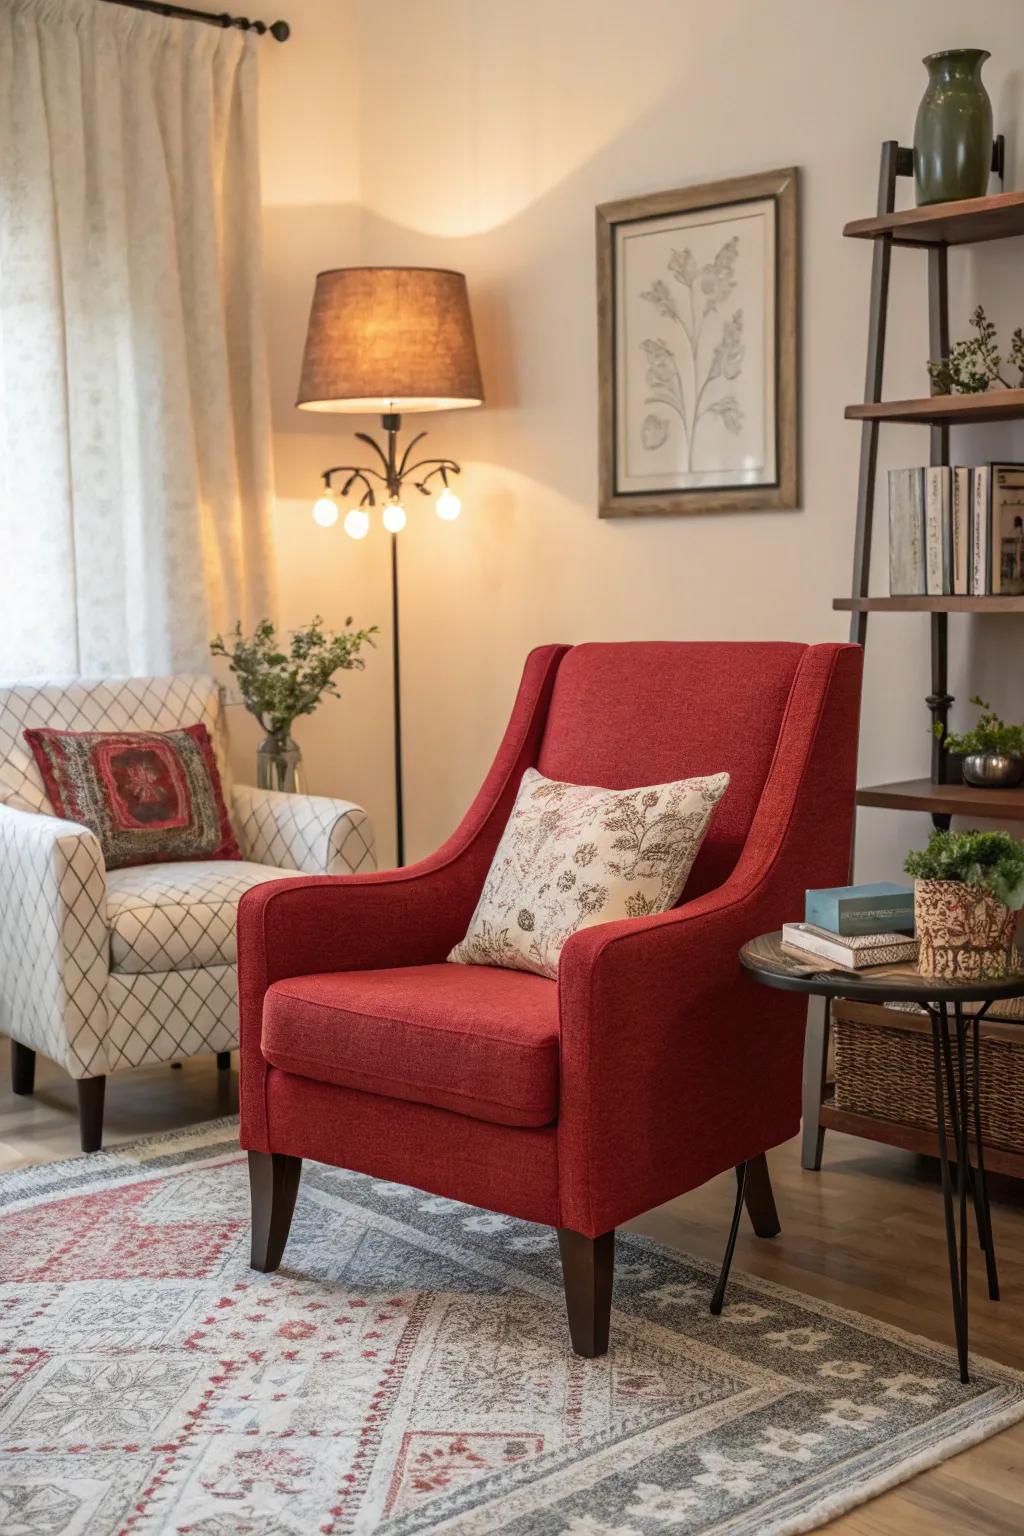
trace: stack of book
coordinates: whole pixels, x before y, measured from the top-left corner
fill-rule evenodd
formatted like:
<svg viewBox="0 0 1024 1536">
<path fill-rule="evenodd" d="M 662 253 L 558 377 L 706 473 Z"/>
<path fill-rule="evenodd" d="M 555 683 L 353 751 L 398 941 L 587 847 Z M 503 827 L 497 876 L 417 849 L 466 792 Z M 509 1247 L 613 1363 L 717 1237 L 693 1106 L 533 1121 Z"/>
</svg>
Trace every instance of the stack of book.
<svg viewBox="0 0 1024 1536">
<path fill-rule="evenodd" d="M 798 958 L 810 960 L 824 968 L 857 971 L 915 961 L 918 947 L 914 938 L 913 890 L 908 887 L 887 882 L 806 892 L 805 921 L 785 924 L 782 931 L 783 946 Z"/>
<path fill-rule="evenodd" d="M 1024 595 L 1024 464 L 994 463 L 985 465 L 920 467 L 889 470 L 890 595 Z"/>
</svg>

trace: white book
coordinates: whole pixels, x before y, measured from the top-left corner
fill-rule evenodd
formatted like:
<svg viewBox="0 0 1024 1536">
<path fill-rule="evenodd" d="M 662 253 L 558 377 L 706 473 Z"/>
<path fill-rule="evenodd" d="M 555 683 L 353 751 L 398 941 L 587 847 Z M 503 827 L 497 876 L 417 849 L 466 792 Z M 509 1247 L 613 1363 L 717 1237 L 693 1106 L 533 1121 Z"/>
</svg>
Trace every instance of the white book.
<svg viewBox="0 0 1024 1536">
<path fill-rule="evenodd" d="M 907 935 L 887 932 L 872 935 L 838 936 L 812 924 L 793 922 L 783 925 L 782 940 L 784 945 L 853 970 L 879 965 L 906 963 L 917 957 L 917 942 Z"/>
<path fill-rule="evenodd" d="M 889 470 L 890 595 L 923 595 L 925 591 L 924 529 L 924 470 L 915 468 Z"/>
<path fill-rule="evenodd" d="M 931 466 L 926 469 L 925 486 L 925 517 L 926 589 L 927 595 L 941 595 L 951 592 L 951 554 L 950 470 L 948 466 Z"/>
<path fill-rule="evenodd" d="M 966 595 L 970 589 L 970 574 L 971 470 L 965 466 L 956 466 L 952 473 L 952 530 L 953 594 Z"/>
<path fill-rule="evenodd" d="M 1003 595 L 1024 595 L 1024 465 L 1012 463 L 994 463 L 991 468 L 991 592 Z"/>
<path fill-rule="evenodd" d="M 972 550 L 970 591 L 972 595 L 986 595 L 991 592 L 990 577 L 990 470 L 988 465 L 977 465 L 972 472 Z"/>
</svg>

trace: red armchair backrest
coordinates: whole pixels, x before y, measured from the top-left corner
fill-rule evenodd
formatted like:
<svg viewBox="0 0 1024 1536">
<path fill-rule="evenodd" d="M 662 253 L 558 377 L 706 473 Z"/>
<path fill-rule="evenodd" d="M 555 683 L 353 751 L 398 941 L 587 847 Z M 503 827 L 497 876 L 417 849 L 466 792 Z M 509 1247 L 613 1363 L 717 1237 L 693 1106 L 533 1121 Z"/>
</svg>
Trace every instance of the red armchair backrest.
<svg viewBox="0 0 1024 1536">
<path fill-rule="evenodd" d="M 628 642 L 577 645 L 564 654 L 558 668 L 537 759 L 537 768 L 549 778 L 621 789 L 728 770 L 731 786 L 717 810 L 686 890 L 687 901 L 723 883 L 737 862 L 755 814 L 779 739 L 792 685 L 807 646 L 793 643 L 694 642 Z"/>
</svg>

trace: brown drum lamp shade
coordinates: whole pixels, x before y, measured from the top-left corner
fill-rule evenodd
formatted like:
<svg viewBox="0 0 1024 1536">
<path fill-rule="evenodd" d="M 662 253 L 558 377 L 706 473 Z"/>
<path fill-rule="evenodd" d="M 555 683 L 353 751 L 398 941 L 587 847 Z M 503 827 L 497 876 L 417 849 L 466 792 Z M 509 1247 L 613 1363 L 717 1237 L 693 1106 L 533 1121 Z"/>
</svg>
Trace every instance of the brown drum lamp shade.
<svg viewBox="0 0 1024 1536">
<path fill-rule="evenodd" d="M 297 405 L 310 411 L 395 414 L 452 409 L 482 404 L 483 391 L 464 274 L 433 268 L 352 267 L 327 271 L 317 275 L 308 328 Z"/>
</svg>

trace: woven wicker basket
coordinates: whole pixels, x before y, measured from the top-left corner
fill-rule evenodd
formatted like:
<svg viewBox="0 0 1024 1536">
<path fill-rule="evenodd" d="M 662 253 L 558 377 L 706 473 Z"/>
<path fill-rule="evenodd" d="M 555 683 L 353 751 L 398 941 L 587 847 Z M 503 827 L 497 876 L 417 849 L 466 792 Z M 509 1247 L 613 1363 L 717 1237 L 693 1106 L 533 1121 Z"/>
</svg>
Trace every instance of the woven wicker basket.
<svg viewBox="0 0 1024 1536">
<path fill-rule="evenodd" d="M 886 1009 L 893 1014 L 894 1024 L 878 1027 L 862 1022 L 844 1022 L 840 1015 L 835 1018 L 833 1032 L 835 1055 L 835 1104 L 837 1109 L 935 1130 L 936 1124 L 931 1028 L 926 1018 Z M 982 1023 L 980 1054 L 982 1121 L 986 1143 L 1024 1154 L 1024 1031 L 1010 1027 Z"/>
</svg>

